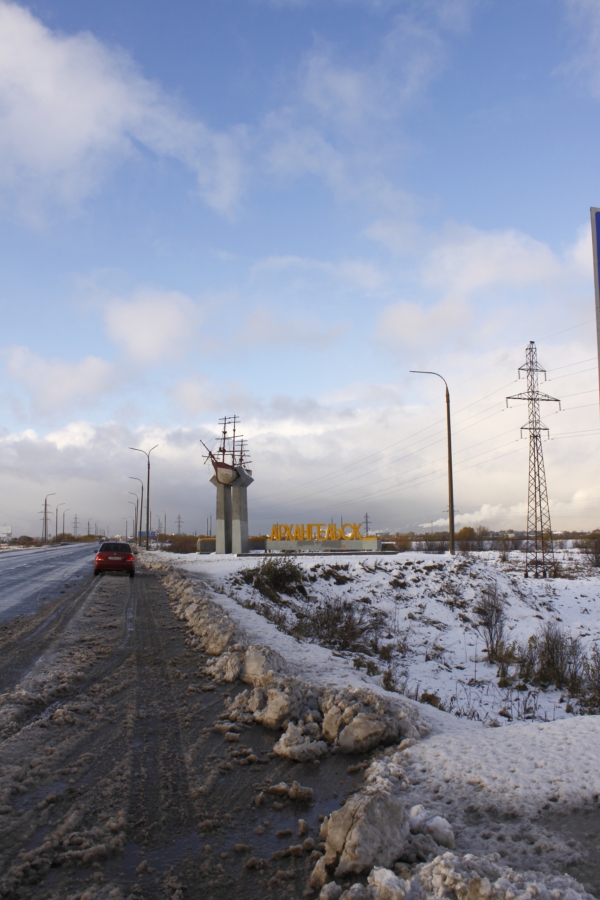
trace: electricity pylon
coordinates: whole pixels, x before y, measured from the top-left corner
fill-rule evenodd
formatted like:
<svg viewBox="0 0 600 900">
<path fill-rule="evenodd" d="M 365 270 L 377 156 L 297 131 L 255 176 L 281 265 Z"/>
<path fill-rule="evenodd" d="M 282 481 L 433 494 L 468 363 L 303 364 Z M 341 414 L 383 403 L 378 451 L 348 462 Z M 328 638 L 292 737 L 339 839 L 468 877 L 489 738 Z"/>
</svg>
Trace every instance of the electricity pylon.
<svg viewBox="0 0 600 900">
<path fill-rule="evenodd" d="M 526 363 L 519 368 L 519 379 L 524 372 L 527 377 L 527 391 L 506 398 L 507 406 L 509 400 L 528 400 L 528 424 L 521 427 L 521 437 L 524 430 L 529 430 L 529 456 L 528 501 L 525 577 L 532 573 L 534 578 L 547 577 L 554 560 L 552 536 L 542 444 L 541 432 L 550 430 L 541 422 L 539 402 L 558 402 L 560 407 L 560 400 L 538 391 L 538 377 L 541 372 L 546 376 L 546 370 L 537 362 L 537 350 L 534 342 L 530 341 L 526 349 Z"/>
</svg>

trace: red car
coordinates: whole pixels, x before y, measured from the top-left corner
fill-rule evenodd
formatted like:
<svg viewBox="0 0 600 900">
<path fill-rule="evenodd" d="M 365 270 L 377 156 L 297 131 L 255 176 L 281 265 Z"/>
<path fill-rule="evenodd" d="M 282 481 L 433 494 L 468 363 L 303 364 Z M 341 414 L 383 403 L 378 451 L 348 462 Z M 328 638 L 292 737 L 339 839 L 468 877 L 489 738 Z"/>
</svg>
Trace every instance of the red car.
<svg viewBox="0 0 600 900">
<path fill-rule="evenodd" d="M 123 542 L 104 542 L 100 547 L 98 552 L 95 557 L 94 568 L 94 576 L 97 576 L 103 572 L 127 572 L 132 579 L 135 574 L 135 560 L 130 544 Z"/>
</svg>

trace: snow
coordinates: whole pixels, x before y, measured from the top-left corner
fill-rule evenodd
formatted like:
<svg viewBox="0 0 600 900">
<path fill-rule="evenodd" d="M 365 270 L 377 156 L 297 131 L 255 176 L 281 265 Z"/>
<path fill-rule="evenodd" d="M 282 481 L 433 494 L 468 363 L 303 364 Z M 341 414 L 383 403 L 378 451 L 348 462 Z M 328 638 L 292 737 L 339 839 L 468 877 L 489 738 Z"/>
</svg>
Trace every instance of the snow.
<svg viewBox="0 0 600 900">
<path fill-rule="evenodd" d="M 451 785 L 453 793 L 469 803 L 471 808 L 484 811 L 492 809 L 507 815 L 517 814 L 534 817 L 551 803 L 557 809 L 579 809 L 600 796 L 600 770 L 598 766 L 598 748 L 600 740 L 600 716 L 585 716 L 544 723 L 516 723 L 510 728 L 483 728 L 477 723 L 458 720 L 443 713 L 426 716 L 434 727 L 429 735 L 405 751 L 404 755 L 421 786 L 433 791 L 441 784 Z"/>
<path fill-rule="evenodd" d="M 495 585 L 507 602 L 508 642 L 524 643 L 546 622 L 557 622 L 586 646 L 600 639 L 599 600 L 600 575 L 582 563 L 576 551 L 558 551 L 561 564 L 567 577 L 547 580 L 523 579 L 522 554 L 515 552 L 505 564 L 492 552 L 456 556 L 404 553 L 393 556 L 354 557 L 329 555 L 294 560 L 311 576 L 319 576 L 307 586 L 312 604 L 336 598 L 350 601 L 356 609 L 383 616 L 381 645 L 391 652 L 391 660 L 372 658 L 380 673 L 367 676 L 365 668 L 369 656 L 362 656 L 362 670 L 354 668 L 361 655 L 355 652 L 337 653 L 291 637 L 243 604 L 284 613 L 291 627 L 307 602 L 302 596 L 284 598 L 290 603 L 279 610 L 236 576 L 260 563 L 260 559 L 215 555 L 178 555 L 161 552 L 153 554 L 224 591 L 218 599 L 231 615 L 258 639 L 268 633 L 270 646 L 282 652 L 293 671 L 309 671 L 319 681 L 332 671 L 352 684 L 380 686 L 383 672 L 390 668 L 400 690 L 410 698 L 426 692 L 439 698 L 441 707 L 459 716 L 502 725 L 524 719 L 551 721 L 570 717 L 567 695 L 555 690 L 526 692 L 498 687 L 497 666 L 487 663 L 483 638 L 475 629 L 473 607 L 485 589 Z M 349 581 L 337 585 L 328 573 L 333 571 Z"/>
<path fill-rule="evenodd" d="M 545 622 L 558 622 L 588 646 L 600 637 L 597 607 L 600 577 L 582 561 L 577 552 L 565 551 L 559 554 L 565 577 L 549 580 L 523 579 L 521 554 L 514 553 L 506 563 L 491 553 L 455 557 L 405 553 L 395 556 L 294 558 L 309 576 L 318 576 L 308 585 L 309 599 L 286 597 L 285 613 L 290 622 L 301 605 L 339 596 L 384 615 L 384 641 L 405 647 L 402 652 L 394 650 L 390 664 L 409 697 L 416 687 L 436 694 L 453 714 L 419 703 L 420 714 L 431 724 L 431 733 L 397 754 L 426 802 L 444 795 L 446 788 L 469 808 L 535 817 L 543 807 L 566 810 L 584 806 L 600 796 L 600 770 L 597 764 L 600 717 L 575 715 L 567 711 L 567 699 L 556 690 L 538 691 L 529 713 L 518 708 L 519 692 L 498 688 L 496 667 L 486 662 L 482 640 L 473 627 L 472 607 L 484 588 L 495 583 L 508 602 L 509 639 L 524 642 Z M 228 556 L 175 555 L 153 552 L 152 561 L 174 566 L 213 587 L 211 596 L 246 633 L 250 641 L 267 645 L 282 655 L 289 672 L 321 685 L 366 687 L 391 698 L 382 686 L 382 674 L 370 675 L 354 666 L 355 652 L 338 653 L 307 640 L 298 640 L 264 617 L 265 598 L 238 577 L 243 570 L 257 565 L 258 560 Z M 348 567 L 337 571 L 351 579 L 339 586 L 322 574 L 334 565 Z M 497 713 L 512 706 L 512 720 Z"/>
</svg>

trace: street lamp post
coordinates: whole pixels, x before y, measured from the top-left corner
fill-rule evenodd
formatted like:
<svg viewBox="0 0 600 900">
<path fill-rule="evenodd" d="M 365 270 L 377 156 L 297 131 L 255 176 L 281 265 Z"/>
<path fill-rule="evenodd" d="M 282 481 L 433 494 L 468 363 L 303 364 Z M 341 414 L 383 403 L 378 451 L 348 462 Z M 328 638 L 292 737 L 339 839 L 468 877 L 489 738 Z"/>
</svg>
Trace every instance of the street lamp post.
<svg viewBox="0 0 600 900">
<path fill-rule="evenodd" d="M 64 501 L 63 503 L 56 504 L 55 513 L 55 541 L 57 541 L 58 533 L 58 510 L 61 505 L 65 505 Z"/>
<path fill-rule="evenodd" d="M 450 554 L 455 555 L 454 505 L 453 486 L 453 478 L 452 457 L 451 434 L 450 396 L 447 383 L 443 377 L 438 373 L 429 371 L 415 370 L 409 370 L 413 373 L 420 374 L 431 374 L 440 378 L 445 383 L 446 397 L 447 427 L 448 478 L 449 508 L 449 536 Z"/>
<path fill-rule="evenodd" d="M 140 546 L 141 536 L 141 530 L 143 515 L 143 510 L 144 488 L 143 481 L 139 478 L 133 476 L 129 476 L 130 479 L 139 481 L 141 485 L 141 498 L 139 510 L 138 531 L 136 537 L 138 546 Z"/>
<path fill-rule="evenodd" d="M 49 496 L 54 496 L 57 492 L 53 492 L 46 495 L 44 502 L 44 520 L 43 535 L 44 543 L 48 543 L 48 505 L 47 501 Z"/>
<path fill-rule="evenodd" d="M 132 539 L 137 533 L 138 509 L 137 502 L 137 496 L 136 498 L 136 502 L 128 501 L 129 504 L 134 506 L 133 526 Z M 132 491 L 128 493 L 133 493 Z"/>
<path fill-rule="evenodd" d="M 147 480 L 146 503 L 146 550 L 149 550 L 149 532 L 150 510 L 149 504 L 150 496 L 150 453 L 159 446 L 157 444 L 148 451 L 137 448 L 129 447 L 129 449 L 144 453 L 147 457 Z"/>
<path fill-rule="evenodd" d="M 163 532 L 166 538 L 167 527 L 167 523 L 166 512 L 163 510 L 160 511 L 163 513 L 164 518 L 163 525 Z"/>
<path fill-rule="evenodd" d="M 126 523 L 126 535 L 125 539 L 127 542 L 128 538 L 128 518 L 130 517 L 123 517 Z"/>
<path fill-rule="evenodd" d="M 67 511 L 70 511 L 70 508 L 68 508 L 63 511 L 63 527 L 62 532 L 64 537 L 65 531 L 65 516 Z"/>
</svg>

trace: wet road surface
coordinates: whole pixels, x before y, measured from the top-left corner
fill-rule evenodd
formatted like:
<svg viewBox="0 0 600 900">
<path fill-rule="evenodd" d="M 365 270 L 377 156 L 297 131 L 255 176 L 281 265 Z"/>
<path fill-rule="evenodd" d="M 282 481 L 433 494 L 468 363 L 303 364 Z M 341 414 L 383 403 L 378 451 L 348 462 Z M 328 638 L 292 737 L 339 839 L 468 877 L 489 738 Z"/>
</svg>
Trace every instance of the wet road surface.
<svg viewBox="0 0 600 900">
<path fill-rule="evenodd" d="M 279 735 L 255 724 L 239 727 L 237 741 L 219 731 L 228 702 L 243 686 L 215 685 L 203 672 L 206 657 L 190 645 L 188 627 L 176 619 L 158 575 L 138 570 L 136 579 L 118 576 L 89 577 L 30 616 L 0 626 L 0 896 L 16 900 L 154 898 L 183 898 L 261 900 L 266 897 L 302 898 L 317 855 L 319 820 L 361 784 L 361 772 L 348 772 L 360 759 L 331 755 L 318 765 L 291 763 L 270 753 Z M 301 804 L 268 792 L 270 786 L 295 780 L 314 790 L 315 803 Z"/>
<path fill-rule="evenodd" d="M 66 592 L 73 583 L 85 578 L 91 574 L 95 552 L 98 545 L 94 544 L 73 544 L 65 546 L 50 546 L 46 548 L 14 551 L 3 551 L 0 555 L 0 622 L 4 622 L 16 616 L 29 614 L 36 611 L 41 604 Z"/>
</svg>

